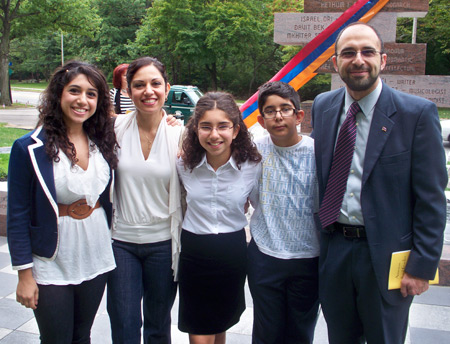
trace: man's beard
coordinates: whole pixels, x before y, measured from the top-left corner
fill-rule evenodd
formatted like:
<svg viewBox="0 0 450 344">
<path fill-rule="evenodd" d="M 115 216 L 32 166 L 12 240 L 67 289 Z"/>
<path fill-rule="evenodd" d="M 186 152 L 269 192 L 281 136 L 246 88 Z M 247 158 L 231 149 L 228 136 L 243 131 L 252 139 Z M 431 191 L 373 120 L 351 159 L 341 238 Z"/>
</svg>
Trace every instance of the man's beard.
<svg viewBox="0 0 450 344">
<path fill-rule="evenodd" d="M 374 85 L 378 78 L 378 74 L 374 76 L 369 69 L 369 74 L 367 78 L 352 78 L 350 73 L 348 71 L 345 76 L 341 74 L 340 73 L 341 78 L 345 83 L 350 90 L 355 91 L 365 91 L 369 89 Z"/>
</svg>

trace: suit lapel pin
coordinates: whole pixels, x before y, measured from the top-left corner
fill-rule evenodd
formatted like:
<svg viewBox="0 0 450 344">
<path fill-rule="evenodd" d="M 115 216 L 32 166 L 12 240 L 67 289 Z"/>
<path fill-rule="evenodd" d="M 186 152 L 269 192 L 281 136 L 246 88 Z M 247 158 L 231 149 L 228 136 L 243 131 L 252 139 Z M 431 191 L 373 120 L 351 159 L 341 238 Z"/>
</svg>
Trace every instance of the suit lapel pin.
<svg viewBox="0 0 450 344">
<path fill-rule="evenodd" d="M 387 128 L 383 126 L 382 129 L 383 132 L 386 132 L 387 130 Z"/>
</svg>

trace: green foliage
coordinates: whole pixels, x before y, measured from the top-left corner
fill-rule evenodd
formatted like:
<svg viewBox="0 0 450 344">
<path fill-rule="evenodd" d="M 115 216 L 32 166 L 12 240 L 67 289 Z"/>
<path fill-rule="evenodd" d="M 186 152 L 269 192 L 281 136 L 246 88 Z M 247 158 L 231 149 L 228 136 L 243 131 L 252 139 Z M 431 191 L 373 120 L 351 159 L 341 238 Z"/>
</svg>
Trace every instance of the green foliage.
<svg viewBox="0 0 450 344">
<path fill-rule="evenodd" d="M 28 36 L 30 32 L 34 34 L 39 33 L 44 33 L 48 30 L 57 31 L 61 30 L 65 32 L 75 32 L 79 35 L 83 35 L 92 36 L 96 28 L 99 24 L 100 19 L 92 8 L 90 0 L 73 0 L 69 1 L 63 0 L 23 0 L 11 1 L 10 11 L 12 12 L 15 6 L 15 3 L 19 3 L 17 16 L 11 18 L 13 26 L 13 33 L 12 38 Z"/>
<path fill-rule="evenodd" d="M 300 88 L 299 93 L 302 101 L 314 100 L 317 95 L 324 92 L 331 90 L 331 74 L 320 74 L 316 76 L 302 87 Z"/>
<path fill-rule="evenodd" d="M 272 1 L 264 0 L 225 1 L 213 0 L 208 1 L 194 0 L 157 0 L 149 10 L 137 34 L 136 41 L 130 45 L 133 56 L 139 52 L 157 57 L 167 65 L 172 83 L 185 83 L 198 85 L 202 90 L 215 89 L 231 90 L 238 95 L 250 95 L 261 84 L 273 76 L 281 65 L 280 46 L 273 43 L 273 24 Z"/>
<path fill-rule="evenodd" d="M 243 99 L 253 94 L 259 86 L 274 76 L 302 47 L 296 46 L 281 46 L 273 43 L 273 12 L 302 12 L 304 0 L 93 0 L 11 0 L 9 9 L 11 13 L 16 4 L 20 5 L 15 17 L 11 19 L 11 52 L 1 51 L 0 57 L 7 56 L 13 63 L 13 78 L 20 80 L 47 80 L 54 69 L 61 64 L 61 32 L 63 32 L 65 61 L 72 59 L 81 59 L 98 65 L 110 81 L 115 66 L 145 55 L 155 56 L 165 64 L 172 84 L 190 84 L 199 86 L 202 91 L 217 89 L 226 90 Z M 431 0 L 428 16 L 418 19 L 417 42 L 427 42 L 427 74 L 450 74 L 450 27 L 447 23 L 450 18 L 450 4 L 448 0 Z M 299 90 L 303 100 L 314 99 L 316 94 L 329 89 L 329 76 L 318 75 Z M 398 18 L 397 41 L 411 43 L 412 18 Z M 4 79 L 5 65 L 0 70 L 0 81 Z M 4 12 L 6 7 L 0 7 L 0 21 Z M 0 83 L 1 88 L 7 87 Z"/>
<path fill-rule="evenodd" d="M 450 75 L 450 25 L 448 24 L 450 19 L 450 2 L 447 0 L 430 0 L 429 6 L 429 10 L 426 16 L 418 19 L 417 34 L 417 43 L 427 43 L 426 74 L 433 75 Z M 412 34 L 413 19 L 409 18 L 399 18 L 397 26 L 397 41 L 401 42 L 410 43 Z"/>
<path fill-rule="evenodd" d="M 272 11 L 273 13 L 278 12 L 303 12 L 304 6 L 304 1 L 302 0 L 273 0 L 272 5 Z"/>
<path fill-rule="evenodd" d="M 38 42 L 27 40 L 33 37 L 39 37 L 42 43 L 46 44 L 45 34 L 49 32 L 59 32 L 59 30 L 76 33 L 78 35 L 92 35 L 98 25 L 99 18 L 91 7 L 91 0 L 73 0 L 69 1 L 61 0 L 13 0 L 1 2 L 0 11 L 1 30 L 0 59 L 0 102 L 7 105 L 11 103 L 9 94 L 8 75 L 8 62 L 13 62 L 14 69 L 23 64 L 25 60 L 20 57 L 21 44 L 28 50 L 26 56 L 31 55 L 36 61 L 47 62 L 40 66 L 38 62 L 34 71 L 36 79 L 40 77 L 39 72 L 46 74 L 55 67 L 52 63 L 54 56 L 49 61 L 45 61 L 48 56 L 42 57 L 42 49 L 37 49 Z M 14 55 L 10 52 L 11 42 L 15 44 L 18 52 Z M 21 72 L 27 71 L 26 65 Z M 39 71 L 39 67 L 44 69 Z"/>
<path fill-rule="evenodd" d="M 25 38 L 15 39 L 11 42 L 11 52 L 10 59 L 13 65 L 12 68 L 14 72 L 12 76 L 17 80 L 35 80 L 38 82 L 41 80 L 48 80 L 54 69 L 61 64 L 61 34 L 57 32 L 48 31 L 45 35 L 41 34 L 31 34 Z M 70 53 L 69 45 L 65 46 L 65 56 L 66 60 L 73 58 Z M 66 35 L 66 42 L 68 40 Z"/>
<path fill-rule="evenodd" d="M 92 6 L 101 18 L 101 22 L 92 38 L 84 37 L 79 38 L 77 43 L 80 48 L 82 59 L 100 66 L 110 79 L 112 79 L 112 71 L 118 64 L 125 63 L 129 63 L 132 59 L 130 56 L 127 44 L 135 40 L 136 33 L 146 12 L 149 2 L 144 0 L 91 0 Z"/>
</svg>

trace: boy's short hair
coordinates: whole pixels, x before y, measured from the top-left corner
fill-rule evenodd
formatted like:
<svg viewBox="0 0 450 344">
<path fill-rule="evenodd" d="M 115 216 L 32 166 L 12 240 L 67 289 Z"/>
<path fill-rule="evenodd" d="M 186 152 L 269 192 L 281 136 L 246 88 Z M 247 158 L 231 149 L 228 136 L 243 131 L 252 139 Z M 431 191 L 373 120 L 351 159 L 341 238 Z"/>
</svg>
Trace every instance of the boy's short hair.
<svg viewBox="0 0 450 344">
<path fill-rule="evenodd" d="M 260 86 L 258 96 L 258 108 L 261 115 L 263 114 L 263 107 L 266 102 L 267 98 L 272 95 L 276 95 L 280 97 L 285 99 L 289 99 L 293 104 L 296 110 L 299 111 L 300 109 L 300 101 L 301 103 L 300 97 L 297 91 L 290 85 L 284 82 L 278 81 L 274 81 L 272 82 L 268 82 Z"/>
</svg>

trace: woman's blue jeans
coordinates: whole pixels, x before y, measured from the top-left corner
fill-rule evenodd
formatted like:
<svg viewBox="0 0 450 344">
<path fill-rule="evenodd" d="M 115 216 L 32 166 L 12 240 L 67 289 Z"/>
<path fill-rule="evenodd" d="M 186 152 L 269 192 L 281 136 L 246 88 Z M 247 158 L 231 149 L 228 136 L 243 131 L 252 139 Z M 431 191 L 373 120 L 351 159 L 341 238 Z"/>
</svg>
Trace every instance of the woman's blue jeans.
<svg viewBox="0 0 450 344">
<path fill-rule="evenodd" d="M 140 344 L 142 323 L 141 302 L 143 298 L 144 332 L 144 344 L 167 344 L 171 343 L 171 309 L 175 299 L 177 286 L 173 279 L 171 251 L 171 240 L 149 244 L 140 244 L 128 243 L 115 240 L 112 244 L 117 267 L 109 276 L 107 287 L 107 308 L 110 318 L 113 344 Z"/>
</svg>

